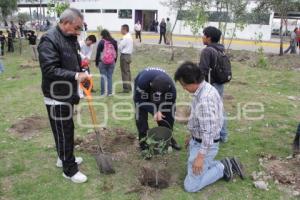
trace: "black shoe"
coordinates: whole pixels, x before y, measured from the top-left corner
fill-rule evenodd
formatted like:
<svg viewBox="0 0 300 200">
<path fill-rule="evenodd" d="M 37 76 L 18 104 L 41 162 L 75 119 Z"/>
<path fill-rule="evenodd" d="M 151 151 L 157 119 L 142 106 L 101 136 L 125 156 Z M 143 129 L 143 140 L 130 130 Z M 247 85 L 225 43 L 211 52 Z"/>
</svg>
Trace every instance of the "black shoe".
<svg viewBox="0 0 300 200">
<path fill-rule="evenodd" d="M 243 167 L 243 166 L 239 160 L 238 158 L 234 157 L 230 159 L 230 160 L 232 167 L 233 174 L 235 174 L 239 176 L 240 176 L 240 178 L 244 180 L 245 178 L 245 173 Z"/>
<path fill-rule="evenodd" d="M 146 142 L 140 142 L 140 150 L 143 151 L 148 149 L 149 148 Z"/>
<path fill-rule="evenodd" d="M 224 174 L 223 178 L 228 182 L 232 180 L 233 176 L 232 165 L 229 158 L 224 158 L 226 159 L 221 160 L 221 162 L 224 166 Z"/>
<path fill-rule="evenodd" d="M 179 151 L 181 150 L 181 148 L 179 144 L 178 144 L 174 138 L 171 138 L 171 147 L 176 150 Z"/>
</svg>

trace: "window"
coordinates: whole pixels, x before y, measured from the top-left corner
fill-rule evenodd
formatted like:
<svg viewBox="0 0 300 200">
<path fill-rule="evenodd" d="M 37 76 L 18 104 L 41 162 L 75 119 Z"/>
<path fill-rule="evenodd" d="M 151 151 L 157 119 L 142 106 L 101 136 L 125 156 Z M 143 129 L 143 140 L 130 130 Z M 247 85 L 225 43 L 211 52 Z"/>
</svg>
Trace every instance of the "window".
<svg viewBox="0 0 300 200">
<path fill-rule="evenodd" d="M 104 9 L 103 8 L 102 13 L 117 13 L 117 10 L 115 9 Z"/>
<path fill-rule="evenodd" d="M 86 8 L 85 13 L 101 13 L 101 10 L 99 9 L 87 9 Z"/>
<path fill-rule="evenodd" d="M 127 10 L 123 9 L 125 10 L 119 10 L 119 18 L 126 19 L 132 19 L 132 10 L 126 9 Z"/>
</svg>

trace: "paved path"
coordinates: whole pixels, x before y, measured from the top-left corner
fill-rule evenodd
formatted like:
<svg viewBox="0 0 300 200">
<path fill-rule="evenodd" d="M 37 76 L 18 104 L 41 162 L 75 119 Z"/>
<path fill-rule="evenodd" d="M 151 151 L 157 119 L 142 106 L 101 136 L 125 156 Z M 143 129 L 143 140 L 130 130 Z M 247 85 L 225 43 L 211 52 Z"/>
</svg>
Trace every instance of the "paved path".
<svg viewBox="0 0 300 200">
<path fill-rule="evenodd" d="M 272 39 L 272 41 L 266 41 L 258 43 L 254 41 L 248 40 L 240 40 L 234 39 L 231 44 L 230 49 L 237 50 L 242 50 L 255 51 L 261 46 L 263 47 L 265 52 L 268 53 L 279 53 L 279 49 L 280 45 L 278 39 Z M 202 39 L 199 37 L 196 38 L 192 36 L 185 36 L 175 35 L 174 37 L 173 35 L 174 42 L 174 46 L 191 47 L 199 48 L 203 48 Z M 158 34 L 148 33 L 144 33 L 142 36 L 142 43 L 149 44 L 158 44 L 159 36 Z M 112 35 L 117 39 L 121 39 L 121 35 L 118 33 L 113 33 Z M 225 47 L 227 48 L 230 42 L 229 40 L 225 40 Z M 288 48 L 288 43 L 284 43 L 284 49 Z"/>
</svg>

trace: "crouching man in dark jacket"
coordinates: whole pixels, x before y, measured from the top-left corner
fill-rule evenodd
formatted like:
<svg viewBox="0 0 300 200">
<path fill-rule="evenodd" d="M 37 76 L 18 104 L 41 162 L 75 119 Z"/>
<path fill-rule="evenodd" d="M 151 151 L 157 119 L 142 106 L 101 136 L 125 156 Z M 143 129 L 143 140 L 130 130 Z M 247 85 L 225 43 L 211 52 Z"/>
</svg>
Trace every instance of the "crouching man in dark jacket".
<svg viewBox="0 0 300 200">
<path fill-rule="evenodd" d="M 74 125 L 72 117 L 73 117 L 73 106 L 79 103 L 78 88 L 78 83 L 86 80 L 90 76 L 80 71 L 80 64 L 79 45 L 77 41 L 77 36 L 80 35 L 80 31 L 83 23 L 83 17 L 79 10 L 71 8 L 66 10 L 61 14 L 59 24 L 55 27 L 43 35 L 38 46 L 39 59 L 42 75 L 42 89 L 50 123 L 54 137 L 57 151 L 59 157 L 56 164 L 57 167 L 63 167 L 63 176 L 68 179 L 76 183 L 82 183 L 87 181 L 87 177 L 78 170 L 78 166 L 82 161 L 82 157 L 75 158 L 73 153 L 74 147 Z"/>
<path fill-rule="evenodd" d="M 154 114 L 154 120 L 157 121 L 158 125 L 167 127 L 173 130 L 174 120 L 174 115 L 176 99 L 176 89 L 174 84 L 172 80 L 166 73 L 163 69 L 157 68 L 146 68 L 145 70 L 141 71 L 138 75 L 135 80 L 134 89 L 134 101 L 136 108 L 136 124 L 138 131 L 141 150 L 145 150 L 147 148 L 147 144 L 143 140 L 146 136 L 149 128 L 148 125 L 148 113 Z M 171 140 L 171 144 L 174 149 L 179 150 L 181 149 L 173 137 Z"/>
</svg>

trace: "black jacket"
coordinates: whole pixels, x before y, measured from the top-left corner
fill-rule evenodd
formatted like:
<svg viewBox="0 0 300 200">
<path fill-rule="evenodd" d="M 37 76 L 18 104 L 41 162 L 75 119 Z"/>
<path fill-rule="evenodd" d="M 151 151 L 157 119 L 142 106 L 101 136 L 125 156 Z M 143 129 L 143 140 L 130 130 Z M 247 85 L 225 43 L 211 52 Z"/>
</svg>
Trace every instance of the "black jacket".
<svg viewBox="0 0 300 200">
<path fill-rule="evenodd" d="M 96 54 L 95 63 L 96 61 L 96 65 L 97 67 L 100 61 L 101 63 L 101 53 L 102 53 L 104 49 L 104 46 L 105 42 L 103 38 L 98 44 Z M 116 57 L 115 62 L 117 62 L 118 54 L 118 45 L 116 40 L 113 39 L 109 42 L 111 42 L 114 47 L 114 48 L 116 52 Z"/>
<path fill-rule="evenodd" d="M 225 50 L 223 45 L 218 43 L 212 43 L 202 50 L 200 58 L 200 61 L 199 66 L 202 72 L 203 73 L 204 73 L 206 81 L 208 81 L 208 79 L 209 69 L 213 68 L 216 64 L 217 54 L 216 50 L 219 51 L 224 51 Z M 214 83 L 213 77 L 211 77 L 211 83 Z"/>
<path fill-rule="evenodd" d="M 29 43 L 29 45 L 36 45 L 37 36 L 35 35 L 31 35 L 28 37 Z"/>
<path fill-rule="evenodd" d="M 166 33 L 166 23 L 165 22 L 161 22 L 160 25 L 160 33 Z"/>
<path fill-rule="evenodd" d="M 63 102 L 67 102 L 72 104 L 76 104 L 79 102 L 78 89 L 78 85 L 75 79 L 76 73 L 81 71 L 80 65 L 81 59 L 79 53 L 80 47 L 77 40 L 77 36 L 68 36 L 63 33 L 58 26 L 56 26 L 43 35 L 38 46 L 39 58 L 40 65 L 42 74 L 42 89 L 44 96 Z"/>
</svg>

